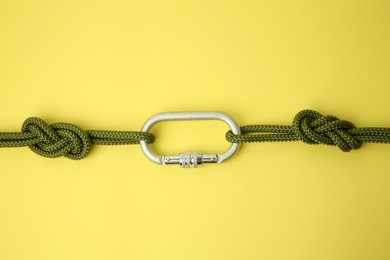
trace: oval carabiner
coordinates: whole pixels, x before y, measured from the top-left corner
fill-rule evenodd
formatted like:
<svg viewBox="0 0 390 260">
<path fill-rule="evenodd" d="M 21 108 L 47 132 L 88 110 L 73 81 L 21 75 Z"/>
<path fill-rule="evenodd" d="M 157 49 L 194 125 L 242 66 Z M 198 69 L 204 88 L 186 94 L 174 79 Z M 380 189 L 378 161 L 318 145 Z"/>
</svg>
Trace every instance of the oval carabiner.
<svg viewBox="0 0 390 260">
<path fill-rule="evenodd" d="M 192 166 L 196 167 L 201 164 L 206 163 L 220 163 L 230 158 L 238 151 L 240 144 L 236 143 L 232 143 L 229 149 L 224 154 L 202 154 L 195 152 L 184 152 L 179 155 L 171 156 L 157 155 L 151 150 L 149 144 L 144 141 L 140 141 L 140 145 L 143 152 L 146 156 L 148 158 L 155 163 L 163 165 L 174 164 L 178 164 L 182 167 L 188 168 Z M 149 132 L 153 125 L 159 122 L 166 121 L 176 121 L 199 120 L 219 120 L 228 124 L 232 132 L 237 135 L 241 134 L 240 128 L 233 118 L 225 113 L 221 112 L 168 112 L 157 114 L 149 118 L 144 124 L 141 130 L 143 132 Z"/>
</svg>

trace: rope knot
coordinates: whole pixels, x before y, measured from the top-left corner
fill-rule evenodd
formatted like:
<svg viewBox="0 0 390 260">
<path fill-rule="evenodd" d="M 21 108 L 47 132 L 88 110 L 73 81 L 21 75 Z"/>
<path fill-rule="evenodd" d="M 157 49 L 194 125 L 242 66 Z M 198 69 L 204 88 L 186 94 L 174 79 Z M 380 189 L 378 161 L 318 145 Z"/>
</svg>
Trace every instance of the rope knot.
<svg viewBox="0 0 390 260">
<path fill-rule="evenodd" d="M 303 110 L 296 115 L 293 121 L 293 130 L 297 137 L 302 141 L 309 144 L 318 144 L 335 145 L 339 147 L 342 151 L 347 152 L 353 149 L 359 149 L 361 146 L 361 142 L 352 135 L 350 134 L 349 130 L 356 128 L 351 122 L 338 119 L 337 117 L 328 115 L 325 116 L 313 110 Z"/>
<path fill-rule="evenodd" d="M 33 143 L 29 144 L 29 148 L 36 153 L 43 156 L 52 158 L 64 156 L 70 159 L 82 159 L 88 155 L 91 145 L 90 139 L 87 133 L 76 125 L 65 123 L 57 123 L 49 125 L 40 118 L 33 117 L 27 119 L 22 126 L 22 132 L 31 133 L 35 138 Z"/>
</svg>

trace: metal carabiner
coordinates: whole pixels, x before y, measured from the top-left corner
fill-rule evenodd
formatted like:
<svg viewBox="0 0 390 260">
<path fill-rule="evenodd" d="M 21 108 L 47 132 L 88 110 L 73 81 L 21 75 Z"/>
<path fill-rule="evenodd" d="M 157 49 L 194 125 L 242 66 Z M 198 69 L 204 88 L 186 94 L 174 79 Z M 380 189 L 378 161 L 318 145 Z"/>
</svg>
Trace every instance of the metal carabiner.
<svg viewBox="0 0 390 260">
<path fill-rule="evenodd" d="M 199 165 L 205 163 L 220 163 L 230 158 L 238 151 L 240 144 L 236 143 L 232 143 L 229 149 L 224 154 L 201 154 L 197 152 L 183 152 L 178 155 L 169 156 L 159 155 L 155 154 L 150 148 L 149 144 L 144 141 L 140 141 L 140 145 L 143 152 L 146 156 L 148 158 L 155 163 L 163 165 L 175 164 L 179 164 L 181 167 L 188 168 L 192 166 L 196 168 Z M 241 134 L 240 128 L 233 118 L 225 113 L 221 112 L 168 112 L 157 114 L 149 118 L 144 124 L 141 130 L 143 132 L 149 132 L 150 130 L 156 123 L 164 121 L 176 121 L 199 120 L 219 120 L 228 124 L 233 133 L 237 135 Z"/>
</svg>

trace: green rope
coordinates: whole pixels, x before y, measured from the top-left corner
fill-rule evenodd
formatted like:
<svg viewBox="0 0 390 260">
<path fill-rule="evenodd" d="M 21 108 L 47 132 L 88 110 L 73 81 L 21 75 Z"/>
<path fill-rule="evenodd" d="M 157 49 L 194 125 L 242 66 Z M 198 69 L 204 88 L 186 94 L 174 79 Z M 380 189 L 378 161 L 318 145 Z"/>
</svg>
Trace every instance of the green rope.
<svg viewBox="0 0 390 260">
<path fill-rule="evenodd" d="M 344 152 L 359 149 L 364 142 L 375 143 L 390 143 L 390 128 L 357 128 L 351 123 L 333 116 L 324 115 L 312 110 L 304 110 L 295 115 L 292 126 L 274 125 L 253 125 L 241 126 L 241 135 L 236 135 L 229 131 L 226 134 L 226 138 L 229 142 L 236 143 L 265 142 L 274 142 L 301 141 L 308 144 L 323 144 L 337 146 Z M 62 156 L 76 160 L 81 159 L 87 156 L 90 150 L 92 145 L 111 145 L 138 144 L 141 140 L 152 144 L 154 141 L 154 137 L 151 133 L 130 131 L 111 131 L 95 130 L 85 131 L 75 125 L 67 123 L 56 123 L 48 125 L 44 120 L 35 117 L 27 119 L 23 124 L 21 132 L 0 132 L 0 147 L 15 147 L 28 146 L 31 150 L 40 155 L 45 157 L 54 158 Z"/>
<path fill-rule="evenodd" d="M 75 125 L 67 123 L 57 123 L 49 125 L 41 119 L 34 117 L 26 119 L 22 127 L 22 132 L 0 132 L 0 147 L 16 147 L 27 146 L 36 153 L 44 157 L 53 158 L 64 156 L 70 159 L 78 160 L 87 156 L 91 148 L 91 145 L 113 145 L 138 144 L 141 140 L 150 143 L 154 142 L 154 137 L 151 133 L 128 131 L 103 131 L 99 130 L 85 131 Z"/>
<path fill-rule="evenodd" d="M 226 134 L 226 138 L 229 142 L 236 143 L 267 142 L 274 142 L 301 141 L 308 144 L 323 144 L 337 146 L 343 151 L 347 152 L 353 149 L 355 150 L 360 148 L 363 142 L 374 143 L 386 143 L 390 144 L 390 128 L 357 128 L 351 123 L 345 120 L 341 120 L 336 117 L 328 115 L 324 116 L 317 112 L 312 110 L 304 110 L 295 115 L 292 126 L 270 125 L 250 125 L 241 127 L 241 135 L 236 135 L 229 131 Z M 252 133 L 263 133 L 261 134 L 250 134 Z"/>
</svg>

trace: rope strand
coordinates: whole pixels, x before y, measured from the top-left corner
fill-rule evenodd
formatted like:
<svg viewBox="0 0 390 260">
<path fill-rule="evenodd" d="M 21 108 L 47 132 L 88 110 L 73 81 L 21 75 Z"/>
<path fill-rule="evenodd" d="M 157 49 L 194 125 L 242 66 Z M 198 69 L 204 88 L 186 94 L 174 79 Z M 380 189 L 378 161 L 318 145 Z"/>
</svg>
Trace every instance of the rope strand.
<svg viewBox="0 0 390 260">
<path fill-rule="evenodd" d="M 92 145 L 113 145 L 138 144 L 141 140 L 150 143 L 154 143 L 154 136 L 150 133 L 130 131 L 108 131 L 98 130 L 86 131 L 75 125 L 67 123 L 57 123 L 49 125 L 40 118 L 33 117 L 27 119 L 22 126 L 22 132 L 16 132 L 0 133 L 0 147 L 18 147 L 27 146 L 36 153 L 42 156 L 50 158 L 56 158 L 62 156 L 76 160 L 82 159 L 88 155 Z"/>
<path fill-rule="evenodd" d="M 375 127 L 367 128 L 357 128 L 351 123 L 345 120 L 341 120 L 334 116 L 322 115 L 314 110 L 304 110 L 295 115 L 292 126 L 270 125 L 250 125 L 240 127 L 242 135 L 236 135 L 229 131 L 226 134 L 226 138 L 229 142 L 236 143 L 267 142 L 274 142 L 301 141 L 308 144 L 323 144 L 337 146 L 344 152 L 348 152 L 353 149 L 359 149 L 364 142 L 371 143 L 385 143 L 390 144 L 390 128 L 379 128 Z M 253 133 L 261 133 L 259 134 L 251 134 Z"/>
</svg>

